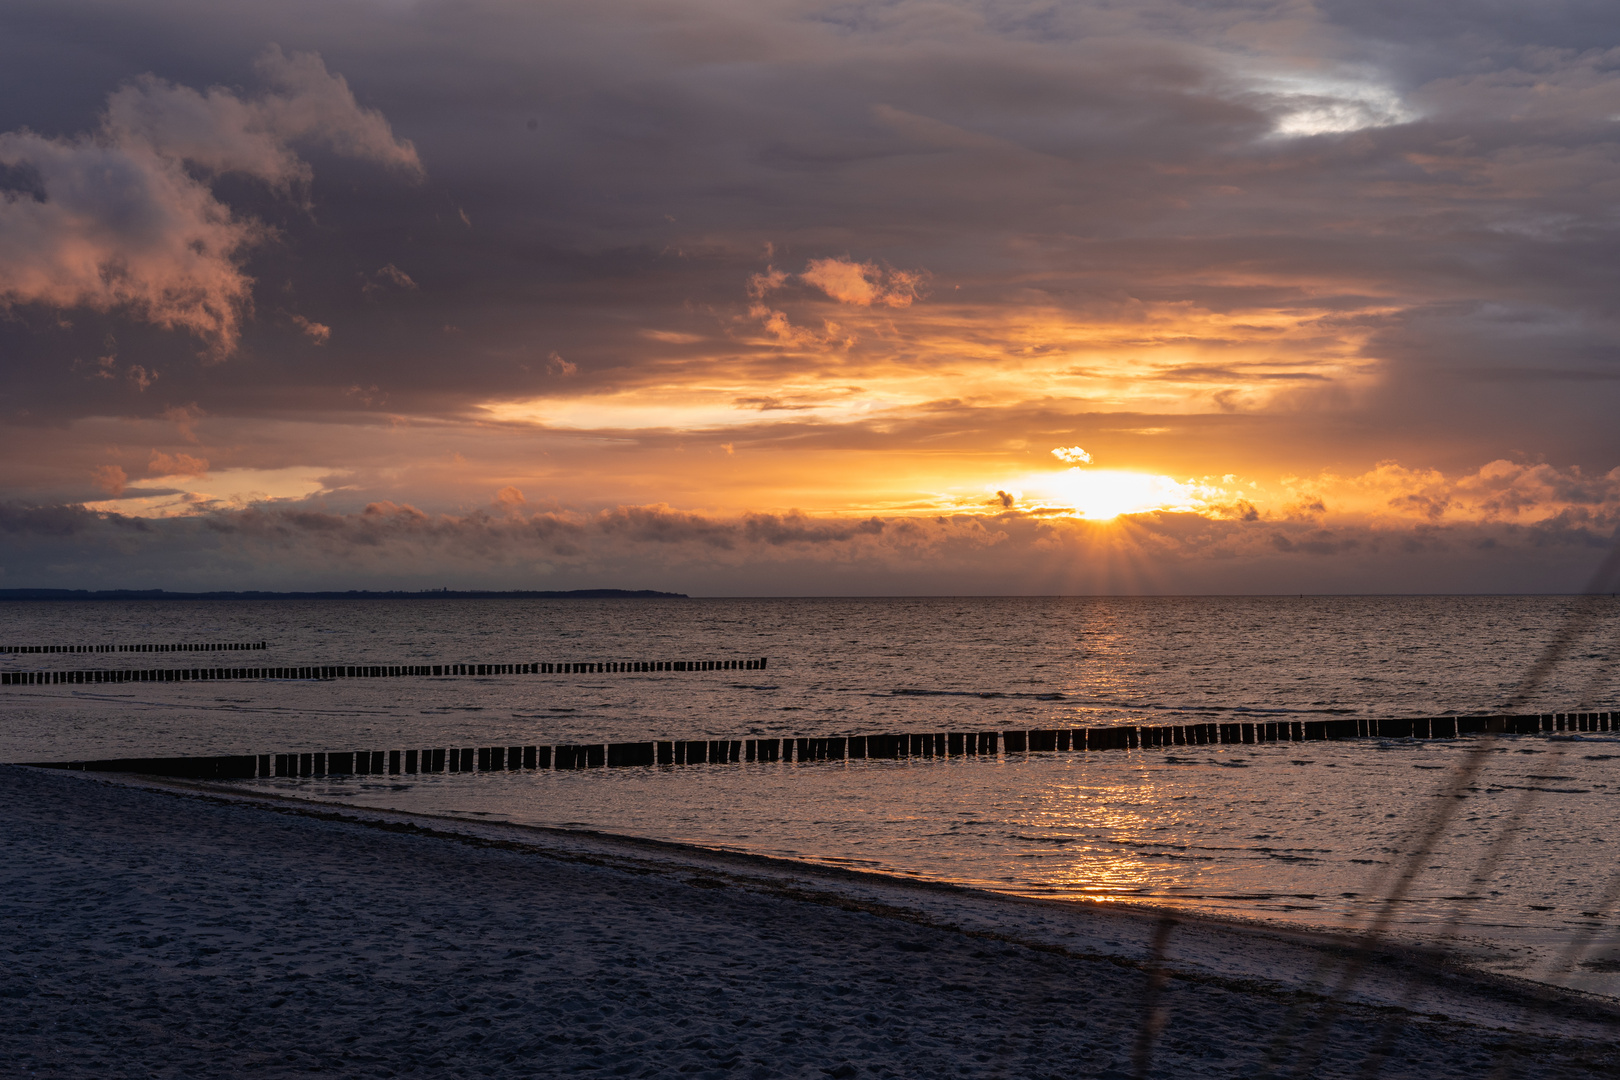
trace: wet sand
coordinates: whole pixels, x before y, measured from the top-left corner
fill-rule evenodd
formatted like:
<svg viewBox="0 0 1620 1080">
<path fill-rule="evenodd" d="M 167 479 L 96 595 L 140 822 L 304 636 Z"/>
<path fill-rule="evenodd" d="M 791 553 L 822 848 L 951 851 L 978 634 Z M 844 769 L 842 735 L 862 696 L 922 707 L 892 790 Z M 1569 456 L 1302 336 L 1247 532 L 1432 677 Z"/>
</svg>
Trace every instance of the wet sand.
<svg viewBox="0 0 1620 1080">
<path fill-rule="evenodd" d="M 1421 954 L 1381 953 L 1344 1006 L 1327 1011 L 1321 992 L 1342 970 L 1346 951 L 1326 938 L 1181 918 L 1168 935 L 1159 966 L 1151 958 L 1161 919 L 1153 912 L 1026 900 L 643 841 L 270 799 L 197 786 L 0 767 L 1 1072 L 22 1076 L 430 1076 L 1081 1077 L 1154 1077 L 1361 1076 L 1371 1054 L 1392 1077 L 1569 1076 L 1611 1075 L 1620 1065 L 1612 1003 L 1436 967 Z M 1143 1025 L 1159 1027 L 1144 1064 Z"/>
</svg>

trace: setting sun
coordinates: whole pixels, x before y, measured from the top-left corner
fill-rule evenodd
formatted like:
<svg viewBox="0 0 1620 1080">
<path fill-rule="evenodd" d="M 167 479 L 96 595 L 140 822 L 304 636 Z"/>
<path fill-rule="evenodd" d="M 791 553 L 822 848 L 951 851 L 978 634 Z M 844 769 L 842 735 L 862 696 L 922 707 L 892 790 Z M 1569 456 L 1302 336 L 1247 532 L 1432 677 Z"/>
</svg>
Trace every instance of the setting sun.
<svg viewBox="0 0 1620 1080">
<path fill-rule="evenodd" d="M 1071 507 L 1077 515 L 1093 520 L 1107 520 L 1126 514 L 1165 510 L 1193 510 L 1201 500 L 1193 486 L 1179 482 L 1167 476 L 1118 470 L 1093 470 L 1076 468 L 1049 478 L 1041 487 L 1052 502 Z"/>
</svg>

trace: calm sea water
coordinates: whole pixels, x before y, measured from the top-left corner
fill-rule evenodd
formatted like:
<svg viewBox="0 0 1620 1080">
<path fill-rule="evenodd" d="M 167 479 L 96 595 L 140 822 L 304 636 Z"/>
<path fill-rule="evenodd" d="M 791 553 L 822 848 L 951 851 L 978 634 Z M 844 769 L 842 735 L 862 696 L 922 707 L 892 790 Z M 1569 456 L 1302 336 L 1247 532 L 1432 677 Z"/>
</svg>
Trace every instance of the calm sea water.
<svg viewBox="0 0 1620 1080">
<path fill-rule="evenodd" d="M 265 653 L 151 658 L 151 665 L 585 661 L 769 656 L 767 671 L 0 688 L 0 760 L 461 746 L 763 735 L 826 735 L 1364 715 L 1397 716 L 1500 709 L 1569 615 L 1569 598 L 1329 598 L 538 601 L 337 601 L 18 603 L 0 605 L 0 643 L 61 644 L 269 640 Z M 1028 895 L 1120 899 L 1331 928 L 1366 921 L 1476 739 L 1295 744 L 958 759 L 253 782 L 314 798 L 540 824 L 583 826 L 979 885 Z M 1611 890 L 1620 813 L 1620 737 L 1500 739 L 1396 920 L 1399 934 L 1446 943 L 1499 970 L 1620 993 L 1620 948 Z M 1620 708 L 1610 681 L 1620 637 L 1620 603 L 1608 601 L 1524 711 Z M 132 657 L 0 656 L 3 668 L 124 666 Z M 1582 945 L 1569 972 L 1548 970 L 1572 946 Z"/>
</svg>

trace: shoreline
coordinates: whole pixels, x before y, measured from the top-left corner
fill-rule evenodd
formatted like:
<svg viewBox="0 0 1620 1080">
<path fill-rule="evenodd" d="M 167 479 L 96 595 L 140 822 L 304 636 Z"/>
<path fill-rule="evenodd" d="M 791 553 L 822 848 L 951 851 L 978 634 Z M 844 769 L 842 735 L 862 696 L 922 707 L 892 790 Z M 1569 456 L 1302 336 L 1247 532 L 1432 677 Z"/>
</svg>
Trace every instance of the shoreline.
<svg viewBox="0 0 1620 1080">
<path fill-rule="evenodd" d="M 563 852 L 598 857 L 611 854 L 661 866 L 699 868 L 733 878 L 741 888 L 758 888 L 810 880 L 835 890 L 826 895 L 843 899 L 878 893 L 919 894 L 948 903 L 949 899 L 1048 911 L 1054 924 L 1082 912 L 1084 917 L 1112 920 L 1127 939 L 1121 946 L 1082 954 L 1130 966 L 1142 966 L 1142 957 L 1131 955 L 1135 945 L 1145 957 L 1155 926 L 1168 917 L 1183 931 L 1313 950 L 1338 958 L 1361 955 L 1379 967 L 1396 970 L 1405 978 L 1442 983 L 1459 982 L 1502 995 L 1503 1000 L 1549 1008 L 1587 1010 L 1597 1019 L 1620 1023 L 1620 998 L 1497 972 L 1466 963 L 1458 955 L 1390 935 L 1370 947 L 1356 932 L 1294 926 L 1261 918 L 1198 912 L 1146 903 L 1042 897 L 878 870 L 863 870 L 736 849 L 583 828 L 569 828 L 358 805 L 178 778 L 103 773 L 98 779 L 134 787 L 273 806 L 324 820 L 338 820 L 387 829 L 409 824 L 421 834 L 450 842 L 503 843 L 555 856 Z M 1356 999 L 1365 1004 L 1386 1003 L 1376 994 Z M 1044 948 L 1039 941 L 1019 942 Z"/>
<path fill-rule="evenodd" d="M 80 996 L 128 998 L 82 1029 L 103 1043 L 143 1001 L 169 1001 L 202 970 L 239 985 L 228 1006 L 195 1000 L 174 1021 L 213 1032 L 203 1042 L 261 1045 L 287 1021 L 281 1005 L 320 985 L 297 1048 L 254 1067 L 268 1075 L 308 1071 L 314 1046 L 328 1059 L 354 1037 L 393 1075 L 424 1068 L 441 1042 L 447 1002 L 484 1076 L 598 1069 L 633 1075 L 1133 1075 L 1143 1017 L 1164 1016 L 1148 1076 L 1254 1076 L 1269 1052 L 1282 1064 L 1316 1040 L 1321 1057 L 1315 1076 L 1352 1075 L 1382 1038 L 1394 1039 L 1385 1076 L 1479 1076 L 1478 1047 L 1494 1039 L 1531 1075 L 1594 1075 L 1615 1065 L 1616 1002 L 1523 980 L 1435 966 L 1432 956 L 1399 947 L 1381 949 L 1354 993 L 1329 1017 L 1322 993 L 1350 951 L 1342 940 L 1238 921 L 1179 915 L 1157 962 L 1151 954 L 1165 911 L 1039 899 L 644 838 L 355 807 L 186 781 L 0 769 L 6 886 L 0 898 L 14 946 L 0 986 L 33 1020 L 0 1041 L 21 1043 L 89 1007 Z M 89 1075 L 88 1063 L 49 1063 L 35 1046 L 14 1046 L 46 1076 Z M 489 979 L 531 981 L 504 1006 Z M 785 1023 L 766 1049 L 738 1034 Z M 577 1030 L 564 1003 L 617 1041 Z M 632 1022 L 622 1016 L 625 984 L 643 1004 Z M 1039 1033 L 1039 1048 L 1004 1040 L 1007 1030 Z M 385 1022 L 404 1002 L 418 1004 L 411 1023 Z M 102 1048 L 125 1059 L 153 1045 Z M 682 1045 L 694 1025 L 707 1048 Z M 380 1043 L 364 1034 L 381 1023 L 389 1036 Z M 121 972 L 121 992 L 106 985 L 107 971 Z M 785 1037 L 809 1025 L 821 1035 Z M 128 929 L 160 922 L 164 933 Z"/>
</svg>

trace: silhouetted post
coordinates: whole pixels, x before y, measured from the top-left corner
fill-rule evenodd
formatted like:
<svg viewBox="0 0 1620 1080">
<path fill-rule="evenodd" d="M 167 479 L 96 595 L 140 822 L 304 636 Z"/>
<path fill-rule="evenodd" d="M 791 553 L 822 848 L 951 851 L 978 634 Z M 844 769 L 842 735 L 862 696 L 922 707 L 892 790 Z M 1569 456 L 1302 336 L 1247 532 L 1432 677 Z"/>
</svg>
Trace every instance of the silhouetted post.
<svg viewBox="0 0 1620 1080">
<path fill-rule="evenodd" d="M 653 765 L 656 759 L 655 744 L 651 742 L 637 742 L 633 743 L 608 744 L 607 749 L 607 767 L 627 767 Z"/>
</svg>

